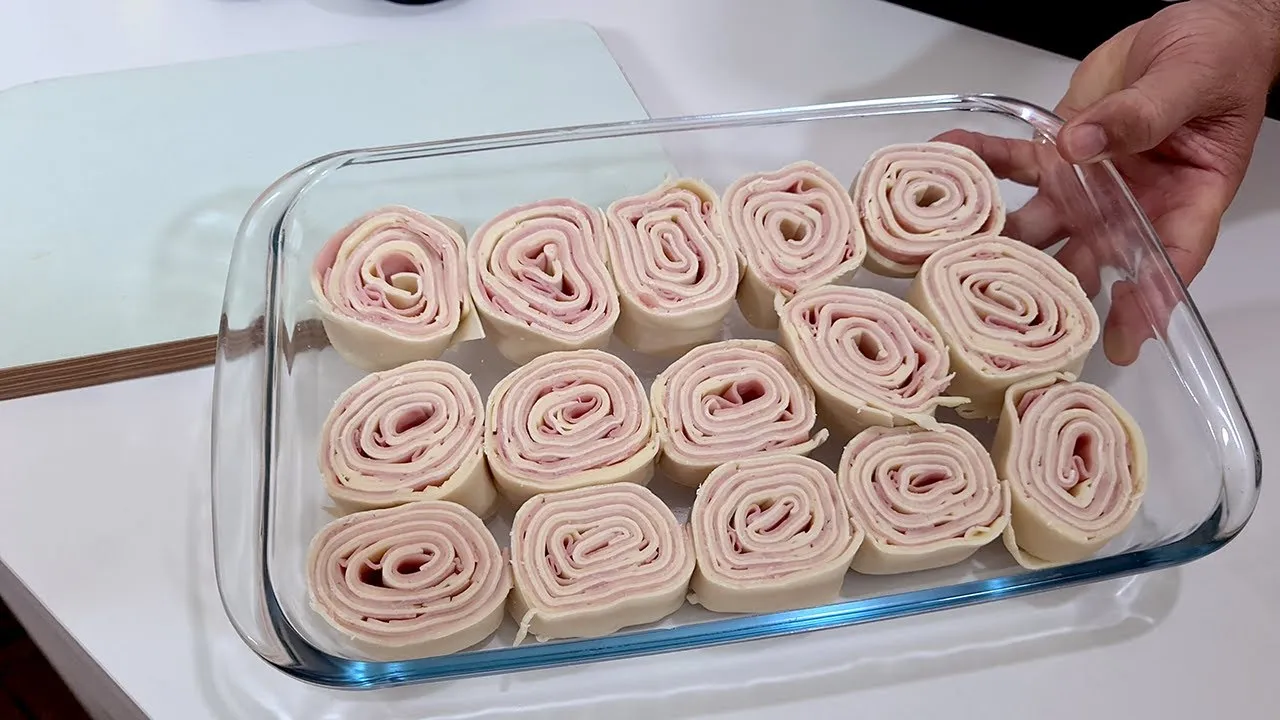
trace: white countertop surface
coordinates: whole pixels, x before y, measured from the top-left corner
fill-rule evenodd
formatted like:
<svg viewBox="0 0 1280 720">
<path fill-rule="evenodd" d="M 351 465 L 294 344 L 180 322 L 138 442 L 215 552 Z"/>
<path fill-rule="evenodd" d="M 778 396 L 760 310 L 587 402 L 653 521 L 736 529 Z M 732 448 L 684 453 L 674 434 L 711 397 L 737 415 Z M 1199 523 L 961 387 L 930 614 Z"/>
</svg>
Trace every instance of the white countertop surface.
<svg viewBox="0 0 1280 720">
<path fill-rule="evenodd" d="M 0 403 L 0 590 L 87 704 L 103 717 L 203 718 L 686 717 L 918 717 L 940 712 L 983 718 L 1271 718 L 1280 704 L 1280 568 L 1270 554 L 1280 543 L 1280 504 L 1269 491 L 1241 537 L 1217 554 L 1182 568 L 1045 595 L 1025 601 L 1044 608 L 1044 627 L 1003 628 L 1001 604 L 786 639 L 576 668 L 356 694 L 307 687 L 262 664 L 235 636 L 217 601 L 209 554 L 208 457 L 211 369 Z M 0 9 L 0 88 L 49 77 L 411 34 L 433 24 L 549 18 L 584 20 L 597 27 L 652 115 L 671 115 L 877 96 L 962 91 L 998 92 L 1053 106 L 1075 63 L 872 0 L 558 0 L 455 0 L 422 10 L 374 0 L 7 0 Z M 1280 124 L 1267 121 L 1249 177 L 1224 223 L 1218 248 L 1192 290 L 1244 398 L 1265 458 L 1280 457 L 1280 416 L 1272 366 L 1280 357 L 1280 286 L 1273 273 L 1280 260 Z"/>
</svg>

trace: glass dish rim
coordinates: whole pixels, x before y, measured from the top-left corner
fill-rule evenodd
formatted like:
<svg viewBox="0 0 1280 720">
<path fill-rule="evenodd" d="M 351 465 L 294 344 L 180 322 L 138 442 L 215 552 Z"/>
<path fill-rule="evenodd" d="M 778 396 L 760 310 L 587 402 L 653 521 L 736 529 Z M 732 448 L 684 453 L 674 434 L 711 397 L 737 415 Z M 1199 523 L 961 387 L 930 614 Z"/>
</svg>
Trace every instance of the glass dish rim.
<svg viewBox="0 0 1280 720">
<path fill-rule="evenodd" d="M 219 479 L 217 414 L 221 405 L 224 350 L 228 347 L 230 300 L 235 262 L 266 214 L 269 239 L 262 352 L 267 354 L 260 390 L 263 394 L 263 457 L 256 459 L 261 507 L 257 517 L 254 588 L 261 617 L 242 618 L 227 597 L 225 573 L 244 571 L 244 565 L 228 567 L 218 549 L 219 506 L 213 502 L 214 566 L 221 605 L 240 638 L 270 665 L 309 684 L 338 689 L 371 689 L 617 659 L 828 629 L 989 602 L 1185 564 L 1219 550 L 1243 530 L 1256 506 L 1261 486 L 1261 459 L 1256 437 L 1236 388 L 1197 308 L 1175 272 L 1148 219 L 1111 162 L 1102 163 L 1105 174 L 1136 219 L 1142 239 L 1161 260 L 1159 273 L 1170 275 L 1214 370 L 1221 380 L 1220 391 L 1236 412 L 1229 422 L 1252 467 L 1252 477 L 1236 479 L 1249 492 L 1241 499 L 1228 492 L 1228 474 L 1246 475 L 1248 468 L 1224 472 L 1223 489 L 1213 513 L 1189 533 L 1170 543 L 1059 567 L 862 599 L 846 600 L 819 607 L 770 614 L 728 617 L 685 626 L 627 632 L 599 638 L 491 649 L 401 662 L 362 661 L 333 656 L 315 647 L 293 628 L 274 593 L 269 562 L 269 505 L 275 425 L 274 396 L 277 391 L 277 337 L 283 326 L 279 288 L 284 229 L 298 200 L 314 185 L 341 167 L 599 139 L 876 116 L 965 111 L 994 113 L 1020 119 L 1051 142 L 1064 121 L 1041 106 L 999 94 L 959 93 L 832 102 L 818 104 L 566 126 L 417 143 L 343 150 L 314 158 L 277 179 L 252 204 L 237 230 L 220 327 L 214 389 L 211 481 L 216 499 Z M 258 622 L 286 658 L 268 657 L 246 627 Z"/>
</svg>

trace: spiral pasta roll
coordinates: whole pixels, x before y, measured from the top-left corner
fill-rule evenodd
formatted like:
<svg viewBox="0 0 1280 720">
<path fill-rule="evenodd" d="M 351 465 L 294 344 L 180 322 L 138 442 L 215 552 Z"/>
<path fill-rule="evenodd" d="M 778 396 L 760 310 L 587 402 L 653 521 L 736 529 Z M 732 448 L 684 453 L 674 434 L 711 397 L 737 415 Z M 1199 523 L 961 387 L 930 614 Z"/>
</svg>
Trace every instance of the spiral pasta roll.
<svg viewBox="0 0 1280 720">
<path fill-rule="evenodd" d="M 1005 390 L 1015 382 L 1048 373 L 1060 371 L 1078 375 L 1100 332 L 1099 317 L 1077 279 L 1050 255 L 1018 241 L 1000 236 L 959 241 L 934 252 L 923 264 L 907 295 L 907 300 L 935 325 L 949 348 L 954 378 L 948 390 L 954 395 L 969 398 L 970 402 L 957 408 L 964 418 L 998 418 Z"/>
<path fill-rule="evenodd" d="M 620 312 L 618 294 L 607 265 L 604 219 L 600 212 L 575 200 L 561 198 L 516 206 L 492 218 L 476 231 L 468 250 L 468 280 L 470 293 L 485 330 L 501 354 L 513 363 L 522 364 L 541 354 L 553 351 L 605 347 L 612 334 Z"/>
<path fill-rule="evenodd" d="M 829 432 L 824 428 L 810 435 L 817 420 L 814 391 L 802 380 L 792 360 L 779 345 L 765 340 L 739 339 L 698 346 L 675 361 L 656 377 L 649 396 L 658 425 L 661 447 L 658 466 L 672 481 L 695 487 L 719 464 L 753 455 L 781 453 L 806 455 L 827 440 Z"/>
<path fill-rule="evenodd" d="M 773 299 L 780 294 L 785 298 L 806 287 L 831 283 L 854 273 L 864 260 L 867 249 L 865 236 L 849 194 L 829 171 L 809 161 L 800 161 L 771 172 L 755 173 L 741 177 L 725 190 L 722 208 L 726 231 L 737 242 L 746 264 L 746 271 L 738 292 L 739 306 L 745 318 L 757 328 L 772 329 L 779 326 Z"/>
<path fill-rule="evenodd" d="M 311 607 L 322 619 L 349 638 L 358 649 L 377 660 L 394 661 L 449 654 L 475 645 L 489 637 L 500 626 L 512 581 L 510 568 L 492 535 L 477 515 L 454 503 L 428 500 L 395 507 L 358 512 L 330 522 L 312 540 L 308 554 L 307 581 Z"/>
<path fill-rule="evenodd" d="M 478 390 L 467 374 L 448 362 L 428 360 L 407 364 L 391 370 L 367 375 L 341 394 L 320 429 L 319 462 L 327 493 L 344 510 L 380 508 L 421 500 L 446 500 L 456 502 L 485 518 L 493 511 L 497 497 L 483 456 L 483 402 Z"/>
<path fill-rule="evenodd" d="M 694 566 L 694 556 L 690 537 L 669 508 L 646 487 L 632 483 L 619 483 L 537 495 L 520 507 L 512 524 L 511 540 L 514 589 L 508 609 L 520 628 L 516 644 L 529 632 L 539 639 L 600 637 L 630 626 L 658 621 L 683 605 Z"/>
<path fill-rule="evenodd" d="M 866 531 L 866 541 L 852 563 L 852 570 L 867 574 L 891 574 L 931 569 L 959 563 L 1001 535 L 1010 520 L 1010 497 L 1007 486 L 1000 481 L 989 454 L 973 435 L 958 426 L 943 424 L 933 430 L 916 427 L 871 427 L 856 435 L 846 446 L 839 465 L 839 483 L 853 523 Z"/>
<path fill-rule="evenodd" d="M 349 363 L 368 372 L 383 370 L 412 361 L 438 358 L 451 344 L 483 336 L 466 287 L 466 261 L 464 233 L 458 223 L 401 206 L 386 206 L 360 217 L 331 237 L 316 256 L 311 271 L 312 292 L 331 346 Z"/>
<path fill-rule="evenodd" d="M 801 372 L 815 390 L 820 415 L 826 424 L 851 435 L 868 426 L 896 426 L 912 423 L 931 428 L 939 427 L 934 415 L 937 407 L 956 407 L 968 399 L 944 396 L 952 377 L 948 352 L 937 330 L 919 311 L 895 296 L 877 289 L 840 286 L 820 286 L 802 290 L 785 302 L 778 298 L 781 343 L 794 359 Z"/>
<path fill-rule="evenodd" d="M 863 266 L 879 275 L 893 277 L 913 277 L 929 254 L 950 243 L 971 237 L 998 235 L 1004 228 L 1006 212 L 994 175 L 982 158 L 968 148 L 955 144 L 935 141 L 892 145 L 880 149 L 871 156 L 854 182 L 851 193 L 867 238 L 868 252 Z"/>
<path fill-rule="evenodd" d="M 1016 383 L 1007 391 L 992 452 L 997 472 L 1009 485 L 1012 498 L 1012 517 L 1002 539 L 1019 564 L 1031 570 L 1085 560 L 1126 529 L 1139 509 L 1147 488 L 1148 462 L 1146 444 L 1140 428 L 1127 411 L 1106 391 L 1061 372 Z"/>
<path fill-rule="evenodd" d="M 653 474 L 659 442 L 648 399 L 638 375 L 620 359 L 597 349 L 554 352 L 539 357 L 503 378 L 490 395 L 486 415 L 485 453 L 499 489 L 517 506 L 538 493 L 625 481 L 647 485 Z"/>
<path fill-rule="evenodd" d="M 614 201 L 605 212 L 610 264 L 620 297 L 621 313 L 615 332 L 621 341 L 640 352 L 660 356 L 676 355 L 719 337 L 725 317 L 732 308 L 741 273 L 736 247 L 726 238 L 719 213 L 719 199 L 712 188 L 697 179 L 671 179 L 647 193 Z"/>
<path fill-rule="evenodd" d="M 691 581 L 690 601 L 717 612 L 773 612 L 826 604 L 838 598 L 845 575 L 865 536 L 850 521 L 833 471 L 814 459 L 792 455 L 773 455 L 731 461 L 713 470 L 698 490 L 690 515 L 697 566 Z"/>
</svg>

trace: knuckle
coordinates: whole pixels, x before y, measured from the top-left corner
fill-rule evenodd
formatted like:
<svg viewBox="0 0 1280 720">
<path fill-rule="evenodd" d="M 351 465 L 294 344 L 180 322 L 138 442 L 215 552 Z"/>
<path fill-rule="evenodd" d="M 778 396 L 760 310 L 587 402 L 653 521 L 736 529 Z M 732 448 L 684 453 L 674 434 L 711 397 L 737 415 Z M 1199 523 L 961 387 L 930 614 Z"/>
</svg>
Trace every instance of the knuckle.
<svg viewBox="0 0 1280 720">
<path fill-rule="evenodd" d="M 1125 96 L 1121 118 L 1122 132 L 1134 142 L 1145 145 L 1153 145 L 1162 140 L 1166 123 L 1167 109 L 1140 86 L 1132 86 L 1124 91 Z"/>
</svg>

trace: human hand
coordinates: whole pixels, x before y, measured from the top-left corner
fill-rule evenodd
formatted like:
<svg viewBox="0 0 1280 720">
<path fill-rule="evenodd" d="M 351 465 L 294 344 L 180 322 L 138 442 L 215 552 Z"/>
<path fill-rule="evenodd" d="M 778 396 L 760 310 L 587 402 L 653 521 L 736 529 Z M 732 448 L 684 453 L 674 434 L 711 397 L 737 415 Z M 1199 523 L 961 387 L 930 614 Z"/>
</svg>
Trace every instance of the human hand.
<svg viewBox="0 0 1280 720">
<path fill-rule="evenodd" d="M 1266 95 L 1280 68 L 1280 3 L 1250 0 L 1193 0 L 1172 5 L 1121 32 L 1090 54 L 1075 71 L 1068 90 L 1054 111 L 1068 121 L 1058 136 L 1062 157 L 1077 164 L 1111 158 L 1150 218 L 1183 282 L 1188 284 L 1202 268 L 1216 240 L 1221 218 L 1236 193 L 1248 166 L 1265 111 Z"/>
<path fill-rule="evenodd" d="M 1280 70 L 1280 0 L 1191 0 L 1173 5 L 1124 30 L 1091 53 L 1074 72 L 1068 91 L 1054 110 L 1068 122 L 1058 134 L 1058 151 L 1067 161 L 1083 164 L 1111 159 L 1150 220 L 1182 281 L 1188 285 L 1203 267 L 1217 237 L 1221 217 L 1236 194 L 1249 163 L 1264 114 L 1267 92 Z M 1039 195 L 1011 217 L 1009 234 L 1042 248 L 1071 234 L 1073 240 L 1057 255 L 1091 293 L 1097 292 L 1100 243 L 1077 237 L 1082 228 L 1070 229 L 1059 198 L 1042 186 Z M 1136 359 L 1141 343 L 1151 336 L 1153 321 L 1164 323 L 1171 308 L 1160 298 L 1144 298 L 1146 312 L 1131 294 L 1142 291 L 1137 283 L 1116 283 L 1104 338 L 1107 355 L 1114 362 L 1125 365 Z M 1042 185 L 1047 174 L 1043 145 L 952 130 L 939 138 L 971 147 L 990 163 L 995 174 L 1020 182 Z M 1151 306 L 1165 317 L 1148 317 Z"/>
</svg>

